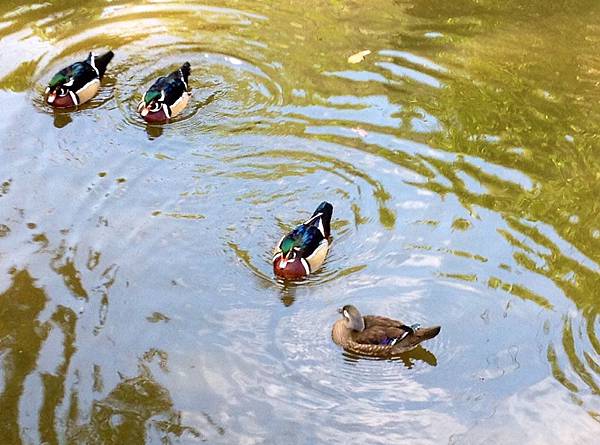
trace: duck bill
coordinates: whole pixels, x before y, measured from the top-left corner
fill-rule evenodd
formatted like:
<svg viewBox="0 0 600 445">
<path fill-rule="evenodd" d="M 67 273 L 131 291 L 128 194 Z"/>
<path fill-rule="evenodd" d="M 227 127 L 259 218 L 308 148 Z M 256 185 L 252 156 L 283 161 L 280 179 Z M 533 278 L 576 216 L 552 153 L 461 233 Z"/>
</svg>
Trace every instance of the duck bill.
<svg viewBox="0 0 600 445">
<path fill-rule="evenodd" d="M 54 92 L 52 92 L 48 94 L 46 99 L 49 104 L 53 104 L 55 102 L 56 98 L 56 93 Z"/>
<path fill-rule="evenodd" d="M 289 254 L 283 255 L 280 261 L 280 265 L 283 269 L 286 266 L 290 259 L 291 251 L 287 253 Z"/>
</svg>

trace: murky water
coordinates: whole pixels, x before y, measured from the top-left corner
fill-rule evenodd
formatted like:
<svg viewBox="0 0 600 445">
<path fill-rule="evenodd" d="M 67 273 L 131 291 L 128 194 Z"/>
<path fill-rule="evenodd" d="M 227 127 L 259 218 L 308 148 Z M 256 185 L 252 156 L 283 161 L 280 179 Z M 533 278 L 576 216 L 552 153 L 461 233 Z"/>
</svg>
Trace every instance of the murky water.
<svg viewBox="0 0 600 445">
<path fill-rule="evenodd" d="M 587 1 L 339 1 L 58 1 L 41 3 L 5 0 L 0 5 L 0 135 L 0 444 L 270 443 L 423 444 L 593 443 L 600 433 L 600 218 L 600 3 Z M 368 360 L 342 353 L 329 338 L 337 307 L 352 302 L 364 312 L 392 315 L 410 322 L 442 324 L 441 336 L 395 361 Z M 273 246 L 284 232 L 304 220 L 324 198 L 334 203 L 333 248 L 324 268 L 305 282 L 285 284 L 273 279 L 270 262 Z M 46 81 L 63 66 L 109 48 L 116 52 L 98 96 L 76 112 L 54 112 L 40 100 Z M 148 128 L 135 113 L 136 104 L 152 81 L 187 60 L 191 63 L 193 96 L 184 114 L 168 125 Z M 349 55 L 368 48 L 373 52 L 359 64 L 348 64 Z"/>
</svg>

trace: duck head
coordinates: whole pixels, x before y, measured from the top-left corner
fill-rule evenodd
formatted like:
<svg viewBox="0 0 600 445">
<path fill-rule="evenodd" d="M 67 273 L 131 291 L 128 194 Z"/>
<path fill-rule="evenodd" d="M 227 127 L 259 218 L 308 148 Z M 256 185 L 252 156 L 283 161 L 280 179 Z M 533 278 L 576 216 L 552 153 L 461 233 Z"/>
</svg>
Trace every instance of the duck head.
<svg viewBox="0 0 600 445">
<path fill-rule="evenodd" d="M 170 117 L 171 114 L 168 106 L 165 102 L 165 95 L 164 91 L 148 91 L 145 95 L 143 99 L 139 104 L 137 110 L 147 123 L 159 123 L 167 121 Z"/>
<path fill-rule="evenodd" d="M 46 99 L 47 103 L 57 108 L 69 108 L 78 105 L 78 100 L 75 92 L 70 89 L 74 82 L 74 78 L 69 78 L 61 73 L 57 73 L 51 80 L 45 91 Z"/>
<path fill-rule="evenodd" d="M 305 277 L 310 274 L 310 269 L 308 263 L 301 255 L 301 249 L 297 245 L 297 240 L 293 237 L 288 235 L 280 242 L 280 251 L 274 256 L 273 261 L 274 273 L 282 278 L 291 279 L 299 279 Z"/>
<path fill-rule="evenodd" d="M 357 308 L 352 305 L 346 305 L 338 309 L 338 312 L 344 317 L 346 324 L 348 328 L 355 331 L 362 332 L 365 328 L 364 320 L 361 314 Z"/>
</svg>

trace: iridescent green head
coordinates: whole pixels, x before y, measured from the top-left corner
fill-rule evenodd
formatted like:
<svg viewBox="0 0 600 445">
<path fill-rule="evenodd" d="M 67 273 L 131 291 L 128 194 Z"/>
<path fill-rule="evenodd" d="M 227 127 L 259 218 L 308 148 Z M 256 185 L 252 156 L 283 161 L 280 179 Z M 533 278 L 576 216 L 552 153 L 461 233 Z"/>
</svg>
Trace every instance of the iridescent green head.
<svg viewBox="0 0 600 445">
<path fill-rule="evenodd" d="M 162 91 L 153 90 L 151 89 L 144 94 L 143 100 L 139 103 L 138 108 L 138 113 L 139 111 L 144 118 L 149 113 L 155 113 L 161 110 L 163 106 L 163 102 L 164 98 Z"/>
<path fill-rule="evenodd" d="M 49 83 L 49 87 L 53 90 L 58 86 L 63 85 L 61 84 L 67 83 L 67 76 L 63 73 L 59 72 L 53 76 Z"/>
<path fill-rule="evenodd" d="M 161 91 L 156 91 L 152 90 L 145 93 L 144 97 L 144 101 L 147 105 L 154 101 L 158 101 L 161 95 Z"/>
<path fill-rule="evenodd" d="M 295 242 L 294 238 L 290 237 L 285 237 L 281 244 L 281 250 L 283 254 L 283 255 L 287 257 L 294 247 L 295 246 Z"/>
</svg>

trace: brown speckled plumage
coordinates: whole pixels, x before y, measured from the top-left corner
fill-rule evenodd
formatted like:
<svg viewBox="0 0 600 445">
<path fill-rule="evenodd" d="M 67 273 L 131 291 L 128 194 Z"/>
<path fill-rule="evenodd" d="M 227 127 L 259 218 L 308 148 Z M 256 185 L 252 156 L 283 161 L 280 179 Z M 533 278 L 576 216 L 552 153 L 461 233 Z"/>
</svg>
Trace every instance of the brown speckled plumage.
<svg viewBox="0 0 600 445">
<path fill-rule="evenodd" d="M 414 348 L 423 341 L 433 338 L 440 332 L 440 326 L 413 329 L 399 321 L 384 317 L 369 315 L 363 317 L 353 305 L 346 305 L 338 311 L 344 316 L 335 322 L 332 329 L 332 338 L 334 342 L 348 351 L 363 355 L 379 357 L 385 357 L 401 354 Z M 393 345 L 387 344 L 392 339 L 397 339 Z"/>
</svg>

